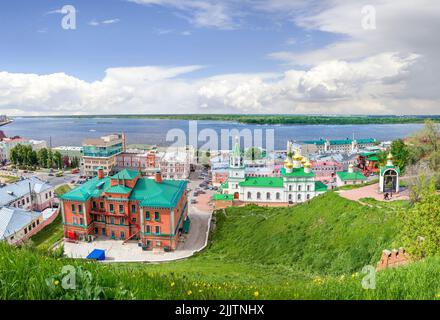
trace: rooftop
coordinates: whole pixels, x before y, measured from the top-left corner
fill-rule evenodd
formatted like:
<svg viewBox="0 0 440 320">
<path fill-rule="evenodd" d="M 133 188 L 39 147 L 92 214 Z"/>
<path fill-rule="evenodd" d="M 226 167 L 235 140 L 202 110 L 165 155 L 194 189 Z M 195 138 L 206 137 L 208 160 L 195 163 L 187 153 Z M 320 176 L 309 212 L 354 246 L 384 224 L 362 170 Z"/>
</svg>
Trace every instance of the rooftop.
<svg viewBox="0 0 440 320">
<path fill-rule="evenodd" d="M 31 177 L 26 179 L 21 180 L 15 183 L 9 184 L 2 188 L 0 188 L 0 206 L 4 206 L 9 204 L 17 199 L 22 197 L 30 192 L 30 189 L 35 192 L 38 193 L 51 189 L 52 187 L 51 185 L 35 177 Z"/>
<path fill-rule="evenodd" d="M 282 176 L 285 177 L 315 177 L 315 175 L 313 172 L 307 173 L 304 170 L 304 168 L 293 168 L 291 173 L 287 173 L 285 168 L 282 168 L 281 171 Z"/>
<path fill-rule="evenodd" d="M 257 187 L 276 188 L 283 188 L 283 178 L 279 177 L 247 177 L 245 181 L 239 183 L 240 186 L 247 187 Z"/>
<path fill-rule="evenodd" d="M 33 212 L 26 211 L 18 208 L 4 207 L 0 209 L 0 240 L 4 239 L 8 237 L 18 231 L 22 229 L 30 223 L 41 215 L 41 213 Z"/>
<path fill-rule="evenodd" d="M 187 182 L 179 180 L 165 180 L 161 183 L 156 182 L 154 179 L 150 179 L 145 177 L 139 178 L 134 188 L 130 188 L 126 186 L 120 185 L 111 187 L 111 179 L 118 179 L 113 177 L 106 177 L 102 179 L 95 178 L 90 180 L 84 184 L 68 192 L 61 197 L 62 200 L 81 201 L 86 201 L 91 198 L 98 198 L 107 193 L 120 194 L 129 194 L 129 200 L 138 200 L 141 206 L 146 207 L 174 208 L 177 204 L 183 193 L 186 188 Z M 136 177 L 132 177 L 133 172 L 129 170 L 124 173 L 120 172 L 121 179 L 135 178 L 139 175 L 136 171 Z"/>
<path fill-rule="evenodd" d="M 353 173 L 347 172 L 337 172 L 338 177 L 343 181 L 349 181 L 360 180 L 365 181 L 366 179 L 366 178 L 362 173 L 356 172 L 351 172 Z"/>
</svg>

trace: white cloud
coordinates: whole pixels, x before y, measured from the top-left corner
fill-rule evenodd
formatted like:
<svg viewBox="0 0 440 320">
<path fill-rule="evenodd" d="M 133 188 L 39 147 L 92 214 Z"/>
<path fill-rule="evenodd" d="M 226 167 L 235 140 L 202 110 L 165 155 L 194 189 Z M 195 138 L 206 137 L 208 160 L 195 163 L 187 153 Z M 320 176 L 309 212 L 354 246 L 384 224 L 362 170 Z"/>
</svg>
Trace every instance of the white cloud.
<svg viewBox="0 0 440 320">
<path fill-rule="evenodd" d="M 88 82 L 63 74 L 55 74 L 47 75 L 0 73 L 0 109 L 11 110 L 15 113 L 49 114 L 56 113 L 86 114 L 91 113 L 193 113 L 201 112 L 264 113 L 360 113 L 367 114 L 380 112 L 395 113 L 413 113 L 414 99 L 396 104 L 394 96 L 400 93 L 408 75 L 408 70 L 417 62 L 419 57 L 415 55 L 403 56 L 393 53 L 385 53 L 355 62 L 349 62 L 336 60 L 324 62 L 306 71 L 292 69 L 284 73 L 252 74 L 230 74 L 189 80 L 181 77 L 185 74 L 199 70 L 202 66 L 112 68 L 107 70 L 104 78 L 100 81 Z M 435 104 L 431 103 L 424 109 L 417 109 L 424 112 L 435 112 Z"/>
<path fill-rule="evenodd" d="M 153 6 L 163 6 L 173 8 L 179 11 L 180 15 L 196 26 L 201 27 L 212 27 L 224 29 L 232 29 L 236 27 L 236 23 L 234 19 L 235 14 L 231 7 L 231 3 L 228 1 L 204 0 L 187 0 L 183 1 L 179 0 L 126 0 L 128 1 L 142 5 Z"/>
<path fill-rule="evenodd" d="M 98 20 L 94 19 L 88 23 L 91 26 L 97 26 L 104 25 L 115 24 L 120 22 L 120 19 L 116 18 L 112 19 L 109 19 L 101 21 L 96 21 Z"/>
</svg>

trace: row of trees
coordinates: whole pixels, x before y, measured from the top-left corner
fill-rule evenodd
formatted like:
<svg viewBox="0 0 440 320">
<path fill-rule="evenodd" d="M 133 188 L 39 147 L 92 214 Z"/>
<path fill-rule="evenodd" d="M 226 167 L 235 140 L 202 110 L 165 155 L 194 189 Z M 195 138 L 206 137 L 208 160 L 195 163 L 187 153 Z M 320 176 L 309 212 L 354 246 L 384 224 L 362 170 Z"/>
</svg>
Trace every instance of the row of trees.
<svg viewBox="0 0 440 320">
<path fill-rule="evenodd" d="M 51 149 L 43 148 L 37 151 L 33 150 L 31 145 L 23 145 L 19 144 L 11 149 L 9 158 L 12 164 L 19 166 L 36 168 L 35 167 L 45 168 L 52 169 L 61 169 L 67 167 L 78 167 L 80 162 L 78 158 L 74 158 L 71 160 L 67 157 L 63 157 L 59 151 L 53 152 Z"/>
</svg>

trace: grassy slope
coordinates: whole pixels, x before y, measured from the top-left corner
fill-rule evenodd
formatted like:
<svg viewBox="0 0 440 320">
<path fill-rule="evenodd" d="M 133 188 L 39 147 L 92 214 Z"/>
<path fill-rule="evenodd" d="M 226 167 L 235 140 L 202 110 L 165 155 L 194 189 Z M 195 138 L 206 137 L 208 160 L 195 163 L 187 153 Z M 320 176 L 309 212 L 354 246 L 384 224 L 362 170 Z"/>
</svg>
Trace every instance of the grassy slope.
<svg viewBox="0 0 440 320">
<path fill-rule="evenodd" d="M 206 255 L 215 259 L 221 256 L 223 260 L 273 265 L 282 265 L 298 268 L 307 272 L 323 274 L 339 274 L 357 270 L 366 264 L 377 262 L 382 248 L 389 248 L 396 232 L 396 217 L 395 213 L 359 205 L 358 203 L 346 200 L 333 193 L 327 193 L 314 201 L 292 208 L 273 208 L 249 207 L 244 210 L 240 208 L 232 208 L 227 211 L 226 215 L 222 214 L 217 217 L 222 224 L 227 224 L 227 228 L 221 228 L 216 234 L 210 249 Z"/>
<path fill-rule="evenodd" d="M 24 249 L 18 250 L 0 244 L 0 299 L 33 299 L 66 297 L 67 292 L 56 292 L 49 290 L 44 280 L 59 273 L 63 265 L 70 264 L 84 267 L 92 272 L 94 283 L 104 289 L 104 298 L 173 299 L 241 299 L 264 298 L 298 299 L 323 298 L 340 299 L 363 298 L 434 298 L 440 288 L 433 279 L 440 279 L 440 259 L 432 259 L 394 270 L 387 270 L 378 274 L 377 290 L 363 290 L 360 285 L 361 276 L 356 274 L 367 264 L 375 264 L 382 249 L 390 247 L 397 229 L 395 211 L 365 207 L 339 197 L 334 193 L 329 193 L 306 204 L 293 208 L 266 209 L 255 207 L 233 208 L 217 215 L 217 227 L 208 249 L 194 257 L 183 261 L 156 265 L 135 264 L 115 265 L 104 265 L 64 259 L 55 259 Z M 84 298 L 83 292 L 74 298 Z"/>
</svg>

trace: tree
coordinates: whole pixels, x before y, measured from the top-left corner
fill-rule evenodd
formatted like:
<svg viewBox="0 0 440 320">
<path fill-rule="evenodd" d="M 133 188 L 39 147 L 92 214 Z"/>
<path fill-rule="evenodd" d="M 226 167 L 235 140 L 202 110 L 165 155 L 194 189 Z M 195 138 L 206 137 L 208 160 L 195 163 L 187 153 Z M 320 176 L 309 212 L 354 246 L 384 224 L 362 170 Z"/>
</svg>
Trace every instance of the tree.
<svg viewBox="0 0 440 320">
<path fill-rule="evenodd" d="M 69 156 L 65 155 L 62 160 L 63 162 L 63 166 L 66 168 L 71 166 L 71 162 Z"/>
<path fill-rule="evenodd" d="M 63 167 L 62 156 L 60 152 L 59 151 L 55 151 L 53 154 L 53 162 L 58 169 L 62 169 Z"/>
<path fill-rule="evenodd" d="M 46 148 L 43 148 L 39 150 L 37 154 L 38 161 L 38 165 L 43 168 L 45 168 L 47 167 L 48 151 Z"/>
<path fill-rule="evenodd" d="M 51 149 L 49 149 L 48 152 L 47 157 L 47 161 L 46 168 L 53 168 L 54 163 L 53 162 L 53 153 Z"/>
<path fill-rule="evenodd" d="M 405 248 L 412 257 L 418 259 L 428 256 L 436 255 L 440 254 L 440 198 L 436 193 L 433 179 L 430 183 L 426 184 L 420 194 L 422 199 L 411 209 L 405 210 L 401 212 L 403 224 L 401 236 L 402 241 Z"/>
<path fill-rule="evenodd" d="M 245 152 L 245 158 L 249 160 L 257 160 L 262 158 L 262 151 L 260 148 L 256 147 L 250 147 L 252 148 L 248 148 Z"/>
<path fill-rule="evenodd" d="M 404 172 L 409 161 L 409 158 L 410 154 L 409 149 L 403 140 L 399 139 L 394 141 L 393 140 L 391 147 L 391 152 L 394 157 L 394 165 L 395 165 L 400 168 L 401 171 Z"/>
</svg>

